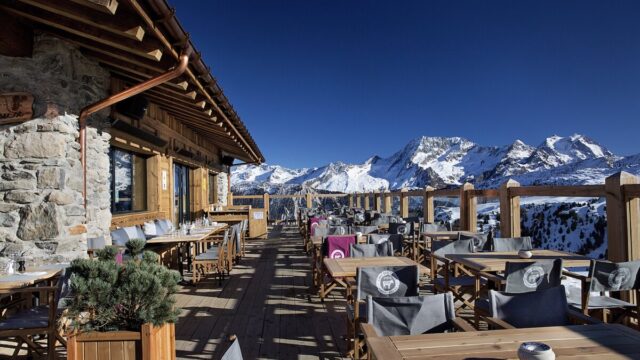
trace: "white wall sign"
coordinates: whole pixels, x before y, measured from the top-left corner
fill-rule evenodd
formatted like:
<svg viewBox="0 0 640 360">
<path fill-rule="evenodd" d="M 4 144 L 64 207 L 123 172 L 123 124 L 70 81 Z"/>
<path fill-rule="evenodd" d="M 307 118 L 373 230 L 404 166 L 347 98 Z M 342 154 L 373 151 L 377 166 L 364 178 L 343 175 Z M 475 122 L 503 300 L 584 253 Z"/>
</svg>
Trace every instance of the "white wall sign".
<svg viewBox="0 0 640 360">
<path fill-rule="evenodd" d="M 162 186 L 162 190 L 165 191 L 168 189 L 167 179 L 168 175 L 167 170 L 162 170 L 161 180 Z"/>
<path fill-rule="evenodd" d="M 256 220 L 260 220 L 264 219 L 264 212 L 260 211 L 257 211 L 253 212 L 253 219 Z"/>
</svg>

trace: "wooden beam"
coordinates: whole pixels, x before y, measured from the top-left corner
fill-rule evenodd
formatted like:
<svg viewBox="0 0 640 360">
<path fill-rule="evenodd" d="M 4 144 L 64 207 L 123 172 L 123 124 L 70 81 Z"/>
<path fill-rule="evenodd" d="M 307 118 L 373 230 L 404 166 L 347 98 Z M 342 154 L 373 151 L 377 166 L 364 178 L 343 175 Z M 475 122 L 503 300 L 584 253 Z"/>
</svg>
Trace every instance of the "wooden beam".
<svg viewBox="0 0 640 360">
<path fill-rule="evenodd" d="M 158 61 L 162 58 L 163 50 L 150 38 L 143 42 L 133 40 L 120 37 L 116 38 L 109 34 L 87 25 L 71 21 L 56 15 L 51 14 L 36 8 L 31 7 L 27 9 L 15 3 L 12 7 L 0 5 L 1 8 L 10 13 L 27 19 L 89 40 L 151 60 Z"/>
<path fill-rule="evenodd" d="M 605 185 L 584 185 L 568 186 L 546 185 L 540 186 L 527 186 L 511 189 L 514 196 L 545 196 L 554 197 L 558 196 L 575 197 L 600 197 L 605 196 Z"/>
<path fill-rule="evenodd" d="M 85 6 L 98 11 L 113 15 L 116 13 L 119 4 L 117 0 L 70 0 L 76 3 Z M 55 0 L 58 1 L 65 1 L 63 0 Z"/>
<path fill-rule="evenodd" d="M 18 0 L 18 1 L 63 17 L 112 33 L 116 35 L 138 41 L 142 41 L 145 35 L 145 31 L 139 20 L 138 16 L 132 13 L 127 14 L 120 12 L 117 17 L 111 15 L 103 12 L 92 12 L 85 9 L 80 10 L 77 6 L 72 5 L 70 2 L 62 0 L 57 1 L 43 0 Z"/>
<path fill-rule="evenodd" d="M 15 17 L 3 12 L 0 12 L 0 41 L 0 55 L 12 57 L 31 57 L 33 50 L 33 40 L 34 36 L 32 27 L 24 24 Z"/>
</svg>

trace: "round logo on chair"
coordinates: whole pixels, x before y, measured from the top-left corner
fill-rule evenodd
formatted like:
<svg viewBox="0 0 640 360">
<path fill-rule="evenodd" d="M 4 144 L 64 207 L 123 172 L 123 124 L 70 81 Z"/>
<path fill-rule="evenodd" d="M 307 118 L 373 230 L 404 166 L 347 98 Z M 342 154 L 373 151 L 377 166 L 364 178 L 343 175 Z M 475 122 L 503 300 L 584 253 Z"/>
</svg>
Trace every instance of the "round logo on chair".
<svg viewBox="0 0 640 360">
<path fill-rule="evenodd" d="M 338 230 L 338 234 L 342 235 L 346 234 L 346 229 L 343 227 L 339 227 Z"/>
<path fill-rule="evenodd" d="M 523 276 L 523 281 L 524 285 L 528 288 L 535 289 L 542 283 L 545 273 L 544 269 L 538 266 L 534 266 L 527 269 Z"/>
<path fill-rule="evenodd" d="M 623 285 L 627 283 L 631 276 L 630 270 L 627 268 L 618 268 L 609 274 L 608 278 L 608 282 L 609 286 L 613 289 L 620 289 Z"/>
<path fill-rule="evenodd" d="M 399 234 L 406 234 L 407 230 L 406 232 L 407 228 L 406 225 L 400 225 L 399 227 L 398 225 L 397 232 Z"/>
<path fill-rule="evenodd" d="M 386 270 L 379 273 L 376 279 L 376 286 L 378 290 L 381 294 L 388 295 L 394 294 L 400 287 L 400 281 L 395 273 L 391 271 Z"/>
<path fill-rule="evenodd" d="M 336 249 L 332 251 L 330 255 L 330 258 L 334 259 L 341 258 L 345 258 L 345 254 L 343 250 L 339 249 Z"/>
</svg>

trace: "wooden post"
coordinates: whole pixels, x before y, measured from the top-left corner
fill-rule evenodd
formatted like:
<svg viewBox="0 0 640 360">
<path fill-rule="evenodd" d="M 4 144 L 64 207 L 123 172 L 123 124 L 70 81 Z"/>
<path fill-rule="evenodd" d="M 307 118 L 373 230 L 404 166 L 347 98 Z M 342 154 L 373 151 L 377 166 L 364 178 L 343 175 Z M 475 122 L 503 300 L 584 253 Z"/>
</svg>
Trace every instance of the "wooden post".
<svg viewBox="0 0 640 360">
<path fill-rule="evenodd" d="M 367 192 L 363 193 L 364 201 L 364 208 L 365 210 L 369 210 L 370 208 L 370 197 L 371 193 L 365 193 Z"/>
<path fill-rule="evenodd" d="M 227 206 L 233 206 L 233 193 L 230 191 L 228 191 L 227 204 Z"/>
<path fill-rule="evenodd" d="M 360 208 L 362 207 L 361 200 L 361 194 L 356 192 L 355 194 L 354 192 L 354 194 L 356 198 L 356 208 Z"/>
<path fill-rule="evenodd" d="M 269 217 L 270 199 L 269 193 L 264 193 L 263 196 L 263 203 L 265 214 L 265 216 L 268 223 Z"/>
<path fill-rule="evenodd" d="M 639 179 L 635 176 L 626 172 L 619 172 L 608 177 L 605 181 L 608 245 L 608 260 L 616 262 L 622 262 L 640 259 L 640 237 L 639 230 L 640 216 L 638 213 L 640 198 L 627 198 L 624 192 L 624 185 L 640 183 Z"/>
<path fill-rule="evenodd" d="M 477 208 L 475 196 L 472 196 L 471 191 L 475 189 L 472 183 L 466 183 L 461 186 L 460 199 L 460 229 L 469 231 L 473 232 L 477 231 Z"/>
<path fill-rule="evenodd" d="M 307 208 L 311 208 L 313 207 L 312 194 L 310 193 L 308 193 L 305 195 L 306 199 L 306 206 Z"/>
<path fill-rule="evenodd" d="M 385 191 L 383 195 L 384 197 L 384 212 L 390 214 L 392 214 L 391 201 L 391 193 L 387 191 Z"/>
<path fill-rule="evenodd" d="M 409 202 L 408 189 L 404 188 L 402 188 L 400 194 L 400 216 L 406 219 L 409 215 Z"/>
<path fill-rule="evenodd" d="M 425 223 L 433 223 L 435 214 L 434 209 L 434 199 L 433 192 L 435 189 L 428 185 L 425 189 L 423 207 L 423 215 Z"/>
<path fill-rule="evenodd" d="M 520 218 L 520 196 L 512 196 L 510 193 L 510 188 L 519 187 L 520 185 L 517 181 L 510 179 L 500 187 L 499 191 L 500 203 L 500 221 L 501 237 L 521 237 Z"/>
<path fill-rule="evenodd" d="M 373 193 L 374 201 L 374 207 L 377 212 L 382 212 L 382 192 L 375 192 Z"/>
<path fill-rule="evenodd" d="M 353 194 L 349 194 L 348 196 L 349 208 L 353 208 L 354 207 L 354 203 Z"/>
</svg>

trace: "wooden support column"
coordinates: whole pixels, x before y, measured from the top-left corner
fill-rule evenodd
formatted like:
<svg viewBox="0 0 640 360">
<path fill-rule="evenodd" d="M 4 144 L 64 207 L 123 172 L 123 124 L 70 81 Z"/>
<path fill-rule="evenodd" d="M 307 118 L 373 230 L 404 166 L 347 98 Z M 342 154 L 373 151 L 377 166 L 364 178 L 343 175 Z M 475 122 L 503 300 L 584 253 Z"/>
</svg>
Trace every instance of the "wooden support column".
<svg viewBox="0 0 640 360">
<path fill-rule="evenodd" d="M 477 208 L 475 196 L 472 196 L 471 191 L 475 189 L 472 183 L 466 183 L 461 186 L 460 199 L 460 229 L 463 230 L 475 232 L 477 228 Z"/>
<path fill-rule="evenodd" d="M 270 201 L 270 197 L 269 193 L 264 193 L 263 196 L 263 204 L 265 212 L 265 216 L 268 222 L 269 216 Z"/>
<path fill-rule="evenodd" d="M 434 209 L 434 198 L 433 193 L 435 189 L 430 186 L 426 186 L 424 194 L 423 211 L 424 223 L 433 223 L 435 214 Z"/>
<path fill-rule="evenodd" d="M 392 214 L 392 210 L 391 205 L 392 201 L 391 200 L 391 194 L 387 191 L 383 193 L 384 199 L 384 212 L 387 213 Z"/>
<path fill-rule="evenodd" d="M 363 206 L 365 210 L 369 210 L 370 208 L 370 197 L 371 193 L 363 193 L 363 198 L 364 196 L 363 202 L 364 200 L 364 204 Z"/>
<path fill-rule="evenodd" d="M 382 210 L 382 192 L 375 192 L 373 193 L 374 201 L 374 208 L 377 212 L 381 212 Z"/>
<path fill-rule="evenodd" d="M 173 178 L 171 170 L 172 168 L 170 158 L 162 155 L 155 155 L 146 159 L 147 174 L 147 211 L 160 211 L 164 213 L 165 218 L 171 219 L 172 213 L 172 200 Z"/>
<path fill-rule="evenodd" d="M 521 237 L 520 216 L 520 196 L 512 196 L 509 189 L 521 186 L 517 181 L 510 179 L 500 187 L 499 193 L 500 203 L 500 221 L 501 237 Z"/>
<path fill-rule="evenodd" d="M 625 195 L 624 185 L 635 184 L 640 183 L 638 177 L 626 172 L 619 172 L 605 179 L 608 245 L 608 260 L 618 262 L 636 260 L 640 259 L 640 236 L 639 231 L 640 217 L 639 210 L 640 198 L 630 198 Z"/>
<path fill-rule="evenodd" d="M 353 208 L 354 206 L 354 198 L 353 194 L 349 194 L 348 197 L 348 202 L 349 208 Z"/>
<path fill-rule="evenodd" d="M 313 206 L 313 202 L 312 195 L 311 193 L 307 193 L 305 196 L 306 200 L 306 207 L 308 208 L 312 208 Z"/>
<path fill-rule="evenodd" d="M 409 216 L 409 202 L 408 189 L 404 188 L 402 188 L 400 194 L 400 216 L 404 218 L 405 218 Z"/>
<path fill-rule="evenodd" d="M 361 200 L 362 194 L 356 192 L 354 194 L 356 198 L 356 208 L 360 208 L 362 207 Z"/>
<path fill-rule="evenodd" d="M 228 191 L 227 202 L 227 206 L 233 206 L 233 193 L 230 191 Z"/>
</svg>

